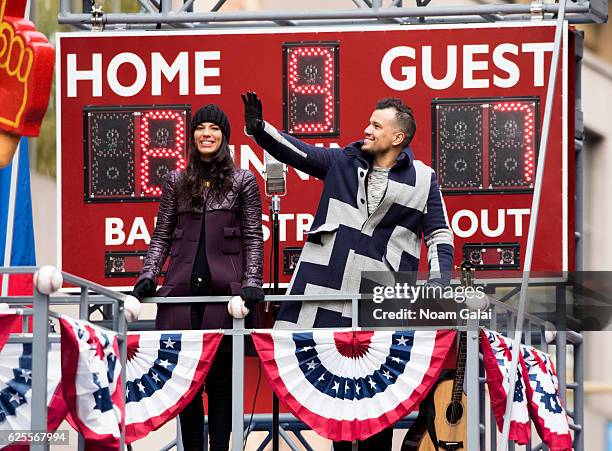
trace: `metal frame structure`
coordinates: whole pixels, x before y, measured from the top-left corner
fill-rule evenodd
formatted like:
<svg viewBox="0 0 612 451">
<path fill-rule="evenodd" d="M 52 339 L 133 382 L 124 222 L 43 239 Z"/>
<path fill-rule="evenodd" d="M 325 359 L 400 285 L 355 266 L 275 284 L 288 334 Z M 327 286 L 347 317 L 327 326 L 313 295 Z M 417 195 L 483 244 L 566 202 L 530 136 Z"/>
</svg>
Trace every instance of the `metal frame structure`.
<svg viewBox="0 0 612 451">
<path fill-rule="evenodd" d="M 275 25 L 280 27 L 324 25 L 366 25 L 392 23 L 396 24 L 467 23 L 552 19 L 559 13 L 560 5 L 554 2 L 548 3 L 538 0 L 534 0 L 530 3 L 490 3 L 485 0 L 478 0 L 478 4 L 469 4 L 453 6 L 441 6 L 431 5 L 429 0 L 416 0 L 416 6 L 406 7 L 403 0 L 394 0 L 384 8 L 382 0 L 353 0 L 355 8 L 305 11 L 274 11 L 266 10 L 221 12 L 226 0 L 220 0 L 207 12 L 193 12 L 194 0 L 185 0 L 181 8 L 174 12 L 171 0 L 138 0 L 141 11 L 137 13 L 105 12 L 94 0 L 84 0 L 82 11 L 73 11 L 71 0 L 60 0 L 59 23 L 83 29 L 91 29 L 99 31 L 103 29 L 154 28 L 166 27 L 175 28 L 216 28 L 257 27 Z M 565 13 L 566 19 L 571 23 L 606 23 L 608 14 L 606 0 L 579 0 L 568 3 Z"/>
<path fill-rule="evenodd" d="M 93 322 L 117 331 L 120 339 L 120 353 L 122 364 L 122 379 L 125 384 L 126 340 L 126 326 L 123 305 L 125 295 L 68 273 L 63 272 L 64 281 L 82 288 L 78 296 L 63 294 L 47 296 L 35 291 L 33 298 L 21 296 L 7 297 L 2 300 L 14 306 L 34 303 L 34 308 L 21 310 L 25 315 L 34 315 L 34 329 L 32 334 L 12 334 L 8 342 L 33 342 L 33 357 L 38 364 L 33 372 L 32 397 L 32 430 L 46 431 L 46 399 L 47 347 L 50 340 L 57 340 L 57 336 L 48 332 L 49 305 L 78 305 L 80 309 L 79 319 L 89 320 L 91 306 L 110 305 L 113 310 L 112 320 Z M 487 449 L 487 443 L 491 451 L 496 450 L 498 441 L 492 410 L 490 414 L 490 428 L 486 428 L 487 410 L 485 406 L 484 371 L 479 346 L 479 329 L 481 325 L 475 319 L 459 330 L 467 330 L 466 394 L 469 400 L 467 408 L 467 451 L 478 451 Z M 574 391 L 573 406 L 567 408 L 574 434 L 574 450 L 584 451 L 584 434 L 583 387 L 584 377 L 582 337 L 579 333 L 559 329 L 556 336 L 556 359 L 561 395 L 567 406 L 566 390 L 570 389 Z M 508 334 L 516 327 L 517 311 L 506 303 L 519 292 L 520 288 L 516 287 L 498 299 L 491 299 L 492 319 L 487 327 Z M 245 435 L 245 423 L 243 393 L 243 384 L 232 384 L 232 451 L 241 450 Z M 244 380 L 244 339 L 251 331 L 244 328 L 244 319 L 234 319 L 233 329 L 223 330 L 224 334 L 233 336 L 233 379 Z M 355 330 L 359 329 L 357 315 L 361 294 L 310 296 L 267 296 L 268 301 L 310 301 L 351 300 L 353 312 L 352 326 Z M 544 320 L 533 315 L 525 314 L 524 344 L 538 346 L 546 352 L 545 328 L 547 324 Z M 142 301 L 146 303 L 227 302 L 230 296 L 216 297 L 150 298 Z M 566 355 L 568 346 L 573 347 L 574 360 L 572 381 L 567 383 Z M 560 311 L 564 305 L 565 283 L 560 281 L 543 284 L 556 287 Z M 154 330 L 153 321 L 139 321 L 129 325 L 132 330 Z M 36 269 L 31 267 L 17 268 L 0 268 L 0 274 L 31 273 Z M 271 416 L 259 415 L 255 421 L 260 423 L 271 424 Z M 280 434 L 291 449 L 297 449 L 285 432 Z M 32 445 L 32 450 L 49 450 L 48 445 Z M 284 416 L 280 423 L 294 423 L 294 418 Z M 169 449 L 175 444 L 180 451 L 180 441 L 177 436 L 177 440 L 164 448 Z M 545 449 L 541 443 L 533 447 L 527 446 L 528 450 Z M 84 442 L 79 439 L 79 450 L 84 449 Z M 414 415 L 406 417 L 409 421 L 414 419 Z M 300 442 L 305 439 L 296 433 Z M 488 287 L 495 290 L 500 285 Z"/>
<path fill-rule="evenodd" d="M 72 297 L 62 296 L 57 299 L 41 293 L 35 288 L 32 296 L 6 296 L 2 300 L 10 305 L 32 305 L 32 308 L 18 309 L 17 312 L 25 316 L 33 316 L 33 328 L 32 333 L 27 333 L 28 321 L 23 321 L 23 333 L 16 336 L 13 333 L 7 342 L 25 342 L 32 343 L 32 360 L 37 363 L 32 373 L 32 401 L 31 430 L 47 432 L 47 392 L 48 346 L 50 342 L 59 339 L 58 335 L 49 332 L 49 317 L 57 317 L 54 313 L 49 310 L 50 305 L 79 305 L 79 318 L 83 320 L 89 320 L 90 291 L 97 294 L 97 298 L 103 298 L 95 302 L 110 305 L 113 319 L 110 328 L 117 333 L 120 358 L 122 363 L 121 378 L 124 385 L 126 380 L 125 365 L 127 355 L 126 324 L 124 306 L 125 295 L 68 273 L 62 272 L 63 280 L 80 288 L 81 292 L 80 297 Z M 0 274 L 33 274 L 37 268 L 33 267 L 0 267 Z M 29 448 L 34 451 L 45 451 L 49 449 L 49 444 L 36 444 L 32 443 Z M 79 450 L 84 450 L 84 442 L 79 437 Z M 124 446 L 124 435 L 122 434 L 120 444 L 122 450 Z"/>
<path fill-rule="evenodd" d="M 572 24 L 585 23 L 603 23 L 607 21 L 607 0 L 588 0 L 568 1 L 566 5 L 536 0 L 522 4 L 503 3 L 499 4 L 485 3 L 450 6 L 431 5 L 429 0 L 416 0 L 416 5 L 408 7 L 403 0 L 394 0 L 386 7 L 381 0 L 352 0 L 356 8 L 315 11 L 251 11 L 221 12 L 226 0 L 220 0 L 207 12 L 193 12 L 194 0 L 186 0 L 180 9 L 173 11 L 171 0 L 138 0 L 140 13 L 104 12 L 96 0 L 84 0 L 82 11 L 73 11 L 71 0 L 60 0 L 59 23 L 91 31 L 139 29 L 206 29 L 267 27 L 273 25 L 283 27 L 332 25 L 337 26 L 395 24 L 407 25 L 445 23 L 474 23 L 540 20 L 559 18 Z M 89 319 L 89 304 L 111 304 L 115 310 L 111 325 L 124 339 L 125 325 L 122 302 L 124 295 L 64 272 L 64 280 L 81 288 L 80 296 L 45 296 L 35 291 L 33 298 L 7 298 L 12 304 L 34 303 L 34 334 L 29 338 L 33 344 L 33 358 L 40 363 L 33 377 L 33 410 L 44 414 L 32 416 L 32 429 L 46 430 L 46 347 L 49 339 L 47 321 L 50 304 L 79 304 L 81 319 Z M 496 449 L 498 441 L 492 411 L 489 419 L 491 426 L 487 438 L 484 379 L 478 343 L 478 323 L 472 321 L 467 327 L 466 391 L 469 401 L 467 412 L 468 433 L 467 450 Z M 574 390 L 573 407 L 568 410 L 574 432 L 574 450 L 584 450 L 583 409 L 584 354 L 581 335 L 558 326 L 556 338 L 557 370 L 562 398 L 566 401 L 566 389 Z M 520 291 L 515 289 L 491 304 L 495 312 L 489 328 L 500 331 L 502 325 L 507 336 L 512 330 L 523 331 L 524 344 L 539 344 L 546 352 L 545 323 L 540 319 L 509 307 L 504 303 Z M 242 385 L 232 384 L 232 410 L 233 451 L 241 450 L 244 434 L 244 411 Z M 234 320 L 234 328 L 223 332 L 233 336 L 233 377 L 237 380 L 244 379 L 244 336 L 248 334 L 243 320 Z M 578 39 L 576 53 L 576 125 L 574 133 L 577 169 L 581 169 L 583 133 L 580 106 L 580 64 L 582 48 Z M 576 170 L 576 270 L 582 269 L 582 244 L 580 240 L 582 221 L 581 171 Z M 348 294 L 335 296 L 269 296 L 270 301 L 288 301 L 352 300 L 353 312 L 357 311 L 361 294 Z M 145 301 L 161 303 L 226 301 L 226 298 L 208 297 L 204 298 L 152 298 Z M 574 348 L 573 382 L 567 383 L 567 346 Z M 0 273 L 33 272 L 33 268 L 0 268 Z M 561 304 L 565 288 L 562 283 L 554 283 Z M 134 323 L 134 328 L 151 328 L 152 324 Z M 122 339 L 121 358 L 125 363 L 125 343 Z M 503 443 L 501 449 L 514 449 L 513 444 Z M 521 291 L 522 305 L 526 295 L 524 287 Z M 103 296 L 89 296 L 90 289 Z M 544 449 L 541 444 L 526 449 Z M 353 327 L 357 327 L 357 314 L 353 318 Z M 48 449 L 44 444 L 31 449 Z M 526 320 L 521 328 L 522 317 Z"/>
</svg>

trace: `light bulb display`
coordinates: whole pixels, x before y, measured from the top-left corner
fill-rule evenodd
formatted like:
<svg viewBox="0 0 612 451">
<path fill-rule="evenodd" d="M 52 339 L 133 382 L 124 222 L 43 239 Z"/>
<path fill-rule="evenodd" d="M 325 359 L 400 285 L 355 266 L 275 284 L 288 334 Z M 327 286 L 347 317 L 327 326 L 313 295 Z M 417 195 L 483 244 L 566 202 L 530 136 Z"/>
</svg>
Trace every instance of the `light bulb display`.
<svg viewBox="0 0 612 451">
<path fill-rule="evenodd" d="M 285 90 L 285 130 L 290 134 L 298 136 L 331 136 L 338 135 L 338 91 L 337 60 L 339 47 L 337 43 L 298 43 L 285 43 L 283 48 L 285 60 L 284 68 Z"/>
<path fill-rule="evenodd" d="M 182 170 L 186 167 L 187 129 L 188 106 L 153 108 L 149 107 L 123 107 L 85 110 L 84 115 L 86 125 L 85 148 L 85 201 L 90 202 L 113 202 L 155 200 L 160 196 L 164 177 L 169 171 Z"/>
<path fill-rule="evenodd" d="M 535 178 L 535 165 L 537 142 L 539 137 L 538 98 L 504 98 L 504 100 L 494 99 L 465 99 L 437 100 L 433 102 L 434 114 L 434 164 L 440 180 L 440 186 L 445 192 L 528 191 L 532 190 Z"/>
</svg>

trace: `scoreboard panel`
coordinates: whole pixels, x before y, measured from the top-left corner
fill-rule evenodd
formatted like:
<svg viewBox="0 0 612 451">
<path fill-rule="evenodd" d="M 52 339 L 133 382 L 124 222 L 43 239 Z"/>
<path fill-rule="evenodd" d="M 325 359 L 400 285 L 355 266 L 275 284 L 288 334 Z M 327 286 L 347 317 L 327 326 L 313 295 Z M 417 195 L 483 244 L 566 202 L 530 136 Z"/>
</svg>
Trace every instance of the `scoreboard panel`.
<svg viewBox="0 0 612 451">
<path fill-rule="evenodd" d="M 309 28 L 238 30 L 76 33 L 58 35 L 58 175 L 60 231 L 58 235 L 58 267 L 106 286 L 132 287 L 153 232 L 163 177 L 168 171 L 184 169 L 192 132 L 189 128 L 191 111 L 207 103 L 218 103 L 229 116 L 233 131 L 230 146 L 236 165 L 255 172 L 264 200 L 265 269 L 270 267 L 270 214 L 263 184 L 264 151 L 240 131 L 244 126 L 241 93 L 254 90 L 263 101 L 265 119 L 278 128 L 317 146 L 342 147 L 361 138 L 377 100 L 397 96 L 413 109 L 418 128 L 411 146 L 416 158 L 435 169 L 455 238 L 455 264 L 467 257 L 480 271 L 479 278 L 491 273 L 518 274 L 524 259 L 546 95 L 546 79 L 552 58 L 554 23 L 412 26 L 374 26 L 366 28 Z M 546 211 L 539 216 L 532 272 L 572 270 L 574 255 L 573 205 L 574 187 L 573 140 L 568 139 L 568 126 L 572 126 L 573 97 L 566 90 L 573 73 L 573 34 L 565 27 L 560 72 L 555 89 L 542 197 Z M 282 197 L 279 232 L 283 266 L 280 282 L 288 282 L 313 219 L 323 185 L 318 180 L 289 167 L 286 196 Z M 422 246 L 421 269 L 426 270 L 426 248 Z"/>
</svg>

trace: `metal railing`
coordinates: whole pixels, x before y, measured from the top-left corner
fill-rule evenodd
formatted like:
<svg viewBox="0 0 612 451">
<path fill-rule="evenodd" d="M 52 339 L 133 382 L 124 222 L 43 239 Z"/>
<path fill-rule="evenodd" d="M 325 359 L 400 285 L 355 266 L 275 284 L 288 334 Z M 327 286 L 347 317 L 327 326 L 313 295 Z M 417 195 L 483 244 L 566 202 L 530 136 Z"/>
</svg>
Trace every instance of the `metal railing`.
<svg viewBox="0 0 612 451">
<path fill-rule="evenodd" d="M 79 319 L 89 320 L 91 304 L 111 306 L 112 320 L 93 322 L 118 332 L 122 368 L 122 380 L 125 385 L 126 339 L 126 326 L 123 305 L 126 296 L 95 283 L 63 271 L 64 282 L 81 287 L 79 295 L 57 294 L 49 297 L 34 290 L 33 296 L 9 296 L 1 300 L 13 306 L 33 304 L 33 308 L 18 310 L 25 315 L 32 315 L 34 319 L 33 333 L 27 333 L 27 321 L 22 322 L 26 333 L 10 335 L 9 342 L 32 342 L 33 358 L 37 363 L 32 375 L 32 411 L 38 413 L 32 416 L 32 430 L 46 431 L 47 349 L 49 342 L 58 340 L 58 335 L 49 333 L 49 306 L 74 305 L 79 306 Z M 469 402 L 467 408 L 467 451 L 495 450 L 497 446 L 497 435 L 492 411 L 489 420 L 491 426 L 487 428 L 485 401 L 485 381 L 482 356 L 479 352 L 479 331 L 482 326 L 508 334 L 515 329 L 516 310 L 505 303 L 519 291 L 513 288 L 501 298 L 490 300 L 491 321 L 468 320 L 467 326 L 457 328 L 467 332 L 466 393 Z M 561 395 L 566 404 L 574 436 L 574 450 L 580 451 L 584 449 L 583 427 L 584 417 L 583 405 L 584 401 L 583 385 L 584 379 L 582 337 L 578 332 L 558 330 L 555 337 L 557 374 L 559 379 Z M 244 319 L 233 319 L 233 329 L 222 330 L 223 334 L 232 336 L 233 380 L 244 381 L 244 337 L 252 331 L 244 328 Z M 243 384 L 232 384 L 232 451 L 241 450 L 245 435 L 244 424 Z M 360 300 L 366 297 L 360 294 L 341 294 L 343 295 L 300 296 L 290 295 L 267 296 L 266 300 L 271 302 L 350 301 L 353 309 L 352 328 L 359 330 L 357 314 Z M 537 316 L 525 314 L 524 343 L 528 345 L 539 345 L 543 351 L 547 352 L 546 331 L 547 322 Z M 148 298 L 143 303 L 172 303 L 227 302 L 231 296 Z M 573 347 L 573 379 L 568 384 L 566 358 L 568 347 Z M 0 274 L 34 273 L 35 267 L 21 268 L 0 268 Z M 153 330 L 152 321 L 139 321 L 128 325 L 131 330 Z M 566 392 L 569 388 L 574 393 L 571 409 L 567 402 Z M 47 450 L 49 445 L 32 445 L 32 450 Z M 546 449 L 540 443 L 534 447 L 529 444 L 527 450 Z M 557 290 L 564 290 L 563 284 L 555 282 Z M 84 449 L 83 441 L 79 439 L 79 449 Z M 123 450 L 124 439 L 122 435 L 121 442 Z M 257 417 L 258 421 L 263 421 L 263 417 Z"/>
<path fill-rule="evenodd" d="M 146 0 L 138 0 L 142 7 L 138 13 L 109 12 L 98 8 L 95 12 L 82 8 L 75 9 L 70 0 L 60 0 L 58 23 L 84 29 L 114 29 L 139 28 L 150 29 L 162 24 L 171 28 L 206 29 L 239 27 L 243 28 L 270 25 L 282 27 L 331 25 L 335 26 L 350 25 L 366 26 L 381 24 L 475 23 L 540 20 L 554 18 L 558 13 L 560 6 L 554 2 L 549 3 L 537 0 L 530 3 L 484 2 L 477 4 L 467 2 L 456 5 L 431 5 L 429 0 L 417 0 L 415 6 L 406 7 L 404 1 L 397 1 L 385 7 L 374 2 L 354 0 L 354 8 L 332 9 L 308 8 L 302 11 L 282 10 L 220 11 L 226 0 L 221 0 L 208 11 L 195 11 L 187 6 L 174 11 L 171 2 L 162 2 L 158 5 Z M 607 19 L 607 4 L 601 0 L 580 0 L 567 4 L 566 15 L 569 23 L 605 23 Z"/>
</svg>

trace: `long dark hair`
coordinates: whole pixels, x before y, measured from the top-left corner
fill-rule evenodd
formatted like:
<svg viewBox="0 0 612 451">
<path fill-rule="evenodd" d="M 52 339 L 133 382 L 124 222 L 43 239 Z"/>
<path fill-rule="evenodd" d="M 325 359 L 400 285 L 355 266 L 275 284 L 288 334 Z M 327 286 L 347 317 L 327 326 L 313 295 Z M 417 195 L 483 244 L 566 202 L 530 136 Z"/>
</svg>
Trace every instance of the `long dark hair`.
<svg viewBox="0 0 612 451">
<path fill-rule="evenodd" d="M 203 161 L 196 147 L 193 136 L 192 135 L 190 149 L 188 157 L 188 163 L 180 182 L 178 185 L 178 192 L 194 207 L 201 207 L 203 203 L 204 182 L 210 182 L 210 187 L 209 194 L 219 200 L 226 196 L 228 192 L 232 189 L 233 181 L 234 163 L 225 135 L 218 151 L 210 161 Z"/>
</svg>

